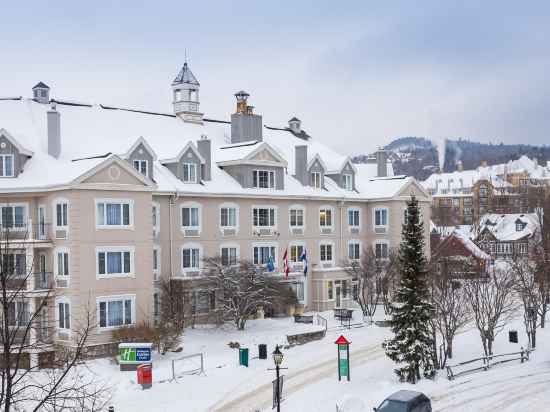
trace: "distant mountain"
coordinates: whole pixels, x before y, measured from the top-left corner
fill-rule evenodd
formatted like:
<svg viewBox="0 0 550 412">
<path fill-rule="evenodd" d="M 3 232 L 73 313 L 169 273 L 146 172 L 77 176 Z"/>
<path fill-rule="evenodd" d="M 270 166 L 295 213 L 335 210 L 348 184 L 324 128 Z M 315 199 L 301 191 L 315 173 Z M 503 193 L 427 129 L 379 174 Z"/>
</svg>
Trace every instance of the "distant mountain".
<svg viewBox="0 0 550 412">
<path fill-rule="evenodd" d="M 398 137 L 385 147 L 389 152 L 395 174 L 402 174 L 413 176 L 419 180 L 424 180 L 430 175 L 438 170 L 443 161 L 443 170 L 447 172 L 456 170 L 457 161 L 461 161 L 465 170 L 478 168 L 482 161 L 486 161 L 488 165 L 498 164 L 517 159 L 523 155 L 536 159 L 541 163 L 550 160 L 550 147 L 519 144 L 503 144 L 481 143 L 465 139 L 458 139 L 432 140 L 425 137 Z M 365 163 L 371 155 L 358 155 L 352 158 L 355 163 Z M 444 159 L 440 154 L 441 150 L 445 152 Z"/>
</svg>

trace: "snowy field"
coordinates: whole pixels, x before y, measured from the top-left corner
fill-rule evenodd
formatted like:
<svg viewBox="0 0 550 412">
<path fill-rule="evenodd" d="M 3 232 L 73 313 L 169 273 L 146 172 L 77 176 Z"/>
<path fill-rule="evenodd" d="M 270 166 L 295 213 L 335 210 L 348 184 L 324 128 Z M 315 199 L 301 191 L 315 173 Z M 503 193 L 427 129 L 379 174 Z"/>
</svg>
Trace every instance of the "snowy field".
<svg viewBox="0 0 550 412">
<path fill-rule="evenodd" d="M 342 331 L 330 312 L 322 314 L 329 319 L 329 331 L 324 339 L 284 350 L 283 373 L 285 377 L 282 411 L 295 411 L 335 412 L 337 403 L 351 400 L 365 406 L 365 411 L 372 411 L 386 396 L 399 389 L 410 389 L 423 391 L 432 399 L 434 411 L 516 411 L 520 409 L 527 411 L 547 410 L 550 403 L 550 350 L 550 330 L 538 330 L 538 347 L 528 362 L 521 364 L 519 360 L 495 367 L 491 370 L 467 375 L 448 382 L 445 371 L 441 371 L 435 381 L 423 380 L 418 385 L 399 384 L 392 371 L 394 365 L 385 356 L 380 343 L 391 334 L 389 329 L 372 326 L 357 327 Z M 271 410 L 273 371 L 266 370 L 274 366 L 270 355 L 276 343 L 286 345 L 286 335 L 317 330 L 320 326 L 295 324 L 292 318 L 249 321 L 245 331 L 237 331 L 229 326 L 221 328 L 207 327 L 186 330 L 184 337 L 184 350 L 180 353 L 154 357 L 154 383 L 152 389 L 144 390 L 136 384 L 136 372 L 118 372 L 118 365 L 106 359 L 87 362 L 90 372 L 96 374 L 98 379 L 109 381 L 114 389 L 112 403 L 117 411 L 237 411 L 250 412 Z M 205 353 L 205 375 L 185 375 L 171 382 L 171 359 L 199 352 Z M 494 353 L 517 352 L 526 340 L 522 322 L 518 320 L 498 334 Z M 477 330 L 470 330 L 456 337 L 453 363 L 481 356 L 481 346 Z M 343 333 L 351 341 L 350 358 L 351 382 L 337 382 L 335 339 Z M 229 348 L 228 342 L 239 342 L 241 346 L 250 348 L 250 364 L 249 368 L 238 366 L 238 350 Z M 259 360 L 257 346 L 260 342 L 268 344 L 268 360 Z M 520 343 L 514 344 L 507 342 L 509 329 L 517 329 Z M 199 361 L 194 360 L 187 363 L 177 363 L 176 371 L 197 366 Z"/>
</svg>

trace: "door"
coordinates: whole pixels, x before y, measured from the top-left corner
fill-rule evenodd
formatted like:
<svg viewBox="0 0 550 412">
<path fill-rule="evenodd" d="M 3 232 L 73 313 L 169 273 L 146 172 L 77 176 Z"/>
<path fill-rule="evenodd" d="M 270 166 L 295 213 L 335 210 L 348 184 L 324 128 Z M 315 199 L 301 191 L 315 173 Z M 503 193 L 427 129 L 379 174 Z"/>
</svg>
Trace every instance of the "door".
<svg viewBox="0 0 550 412">
<path fill-rule="evenodd" d="M 38 233 L 39 239 L 45 239 L 46 237 L 45 213 L 45 207 L 43 206 L 39 206 L 38 211 Z"/>
<path fill-rule="evenodd" d="M 340 285 L 338 283 L 335 288 L 335 292 L 336 296 L 335 295 L 336 300 L 335 304 L 336 308 L 341 308 L 342 299 L 341 298 L 341 293 L 342 289 Z"/>
</svg>

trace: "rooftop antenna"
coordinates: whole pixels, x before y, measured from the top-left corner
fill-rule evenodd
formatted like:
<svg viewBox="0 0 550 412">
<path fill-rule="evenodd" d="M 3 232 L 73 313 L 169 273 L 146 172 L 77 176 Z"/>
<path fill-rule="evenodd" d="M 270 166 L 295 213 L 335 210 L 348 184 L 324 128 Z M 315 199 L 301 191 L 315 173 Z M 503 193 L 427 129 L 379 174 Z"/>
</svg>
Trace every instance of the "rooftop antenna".
<svg viewBox="0 0 550 412">
<path fill-rule="evenodd" d="M 187 51 L 185 47 L 184 52 L 184 62 L 187 63 Z"/>
</svg>

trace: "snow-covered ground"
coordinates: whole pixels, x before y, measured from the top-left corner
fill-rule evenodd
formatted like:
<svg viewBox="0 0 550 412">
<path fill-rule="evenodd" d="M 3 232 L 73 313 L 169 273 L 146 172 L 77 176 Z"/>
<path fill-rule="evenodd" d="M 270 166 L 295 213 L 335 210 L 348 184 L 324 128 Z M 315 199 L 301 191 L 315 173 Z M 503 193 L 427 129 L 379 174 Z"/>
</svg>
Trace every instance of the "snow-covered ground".
<svg viewBox="0 0 550 412">
<path fill-rule="evenodd" d="M 550 392 L 546 388 L 550 381 L 550 330 L 538 330 L 538 347 L 527 363 L 516 361 L 495 367 L 488 371 L 467 375 L 448 382 L 445 372 L 441 372 L 435 381 L 424 380 L 416 385 L 400 384 L 393 373 L 393 364 L 384 355 L 380 343 L 391 334 L 388 329 L 371 325 L 342 331 L 328 312 L 329 330 L 324 339 L 284 350 L 283 373 L 285 377 L 283 411 L 335 411 L 337 402 L 356 397 L 365 407 L 365 411 L 369 411 L 395 390 L 406 388 L 423 391 L 432 399 L 434 411 L 473 411 L 496 410 L 502 411 L 533 410 L 545 410 L 550 402 Z M 270 355 L 277 343 L 286 345 L 286 335 L 319 329 L 319 326 L 295 324 L 292 318 L 249 321 L 245 331 L 237 331 L 229 326 L 221 328 L 207 327 L 185 330 L 183 352 L 154 357 L 154 383 L 152 389 L 144 390 L 136 384 L 136 372 L 119 372 L 116 364 L 109 360 L 96 360 L 87 362 L 91 373 L 96 373 L 99 379 L 108 380 L 114 389 L 112 403 L 117 411 L 271 411 L 272 396 L 273 364 Z M 171 359 L 199 352 L 205 353 L 205 375 L 185 375 L 171 382 Z M 337 382 L 335 339 L 342 333 L 351 341 L 351 382 Z M 519 351 L 525 336 L 522 322 L 518 319 L 497 337 L 495 353 Z M 454 363 L 482 355 L 477 330 L 470 330 L 456 337 Z M 239 342 L 242 346 L 251 348 L 249 368 L 238 366 L 238 350 L 229 348 L 228 342 Z M 268 360 L 257 360 L 259 342 L 268 344 Z M 509 329 L 517 329 L 521 343 L 513 344 L 507 342 Z M 192 368 L 198 361 L 179 364 L 177 369 Z"/>
</svg>

